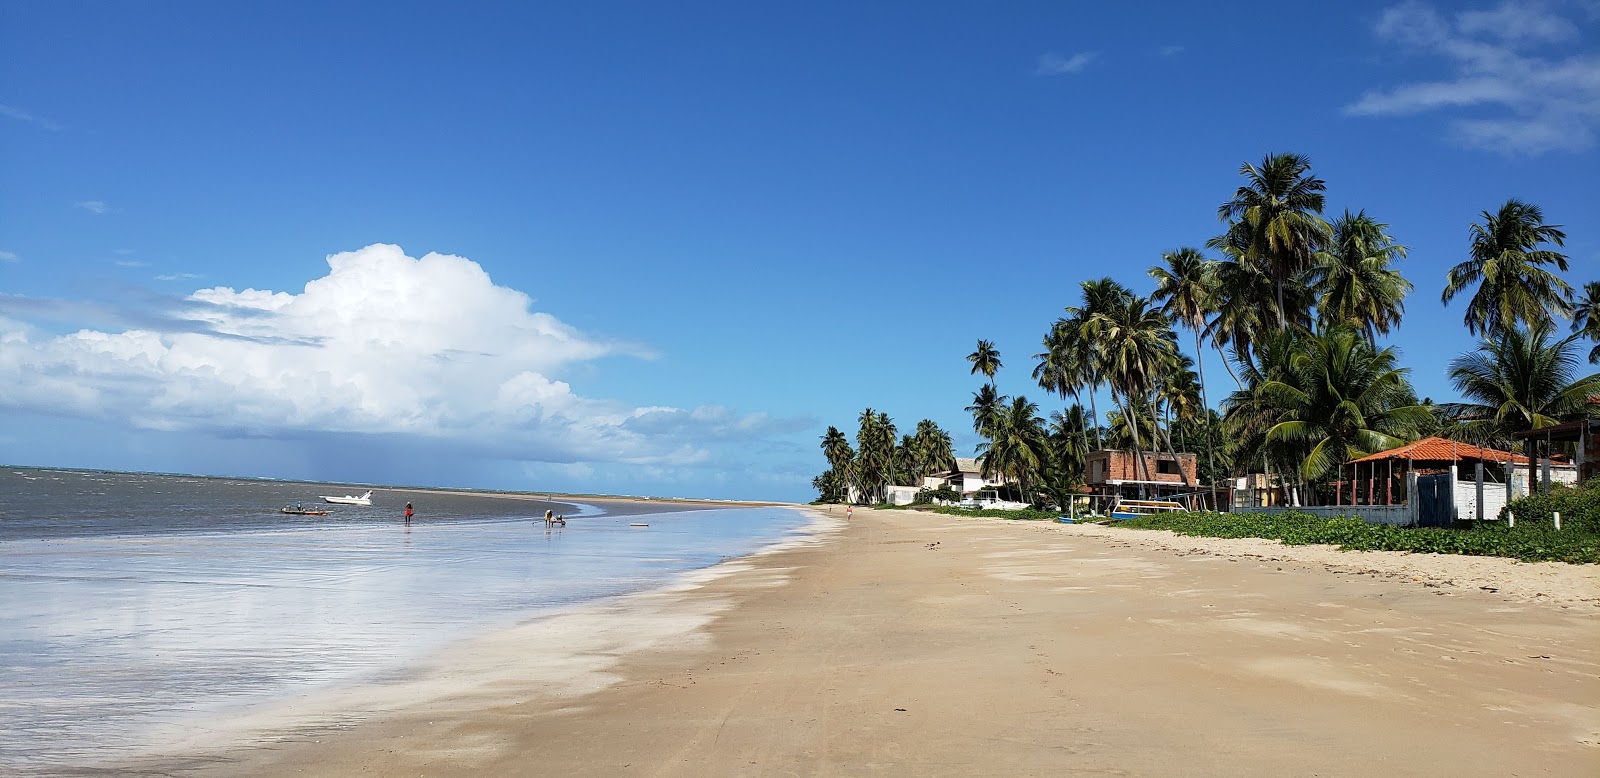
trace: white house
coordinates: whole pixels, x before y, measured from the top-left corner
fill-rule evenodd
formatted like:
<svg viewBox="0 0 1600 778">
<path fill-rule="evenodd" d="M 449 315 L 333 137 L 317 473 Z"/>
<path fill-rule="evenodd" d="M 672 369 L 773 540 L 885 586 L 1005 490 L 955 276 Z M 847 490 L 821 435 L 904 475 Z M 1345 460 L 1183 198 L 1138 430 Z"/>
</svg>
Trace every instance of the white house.
<svg viewBox="0 0 1600 778">
<path fill-rule="evenodd" d="M 935 489 L 945 485 L 963 496 L 969 496 L 982 489 L 990 489 L 1000 485 L 1000 481 L 985 478 L 982 473 L 982 468 L 977 459 L 956 457 L 956 467 L 951 470 L 926 476 L 923 480 L 923 488 Z"/>
</svg>

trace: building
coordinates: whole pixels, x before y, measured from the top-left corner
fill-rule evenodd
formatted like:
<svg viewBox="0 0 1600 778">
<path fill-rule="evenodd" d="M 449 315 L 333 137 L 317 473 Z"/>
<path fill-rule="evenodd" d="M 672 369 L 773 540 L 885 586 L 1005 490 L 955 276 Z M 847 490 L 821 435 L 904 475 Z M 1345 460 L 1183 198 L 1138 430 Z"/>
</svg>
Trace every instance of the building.
<svg viewBox="0 0 1600 778">
<path fill-rule="evenodd" d="M 939 473 L 926 475 L 923 479 L 922 489 L 935 489 L 946 486 L 965 497 L 969 496 L 980 490 L 996 488 L 1003 482 L 984 477 L 982 467 L 977 458 L 956 457 L 956 468 Z"/>
<path fill-rule="evenodd" d="M 1197 488 L 1197 455 L 1187 453 L 1141 452 L 1143 461 L 1130 450 L 1101 450 L 1089 454 L 1085 461 L 1084 482 L 1094 494 L 1104 497 L 1153 498 L 1195 492 Z"/>
<path fill-rule="evenodd" d="M 1548 453 L 1557 443 L 1571 451 L 1572 484 L 1583 484 L 1600 475 L 1600 419 L 1583 419 L 1547 427 L 1517 433 L 1513 436 L 1531 446 L 1536 446 L 1542 442 L 1544 451 Z M 1538 476 L 1541 481 L 1563 482 L 1559 467 L 1552 467 L 1550 476 L 1546 479 L 1542 468 Z M 1600 404 L 1600 398 L 1591 398 L 1590 404 Z"/>
</svg>

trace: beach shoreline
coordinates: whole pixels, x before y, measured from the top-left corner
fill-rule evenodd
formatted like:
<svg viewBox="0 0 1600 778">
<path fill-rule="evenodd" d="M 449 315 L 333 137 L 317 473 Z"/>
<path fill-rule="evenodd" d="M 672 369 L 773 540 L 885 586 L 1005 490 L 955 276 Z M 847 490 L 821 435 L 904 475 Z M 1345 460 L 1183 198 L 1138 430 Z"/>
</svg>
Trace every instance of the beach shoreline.
<svg viewBox="0 0 1600 778">
<path fill-rule="evenodd" d="M 366 719 L 284 731 L 207 757 L 132 765 L 182 775 L 447 775 L 807 773 L 998 774 L 1109 771 L 1127 774 L 1408 773 L 1588 775 L 1600 764 L 1600 653 L 1588 598 L 1563 602 L 1379 574 L 1352 575 L 1251 550 L 1182 549 L 1196 538 L 1163 539 L 1143 532 L 857 509 L 853 522 L 812 507 L 825 529 L 811 541 L 732 560 L 676 587 L 645 593 L 583 623 L 542 622 L 495 636 L 489 646 L 439 658 L 427 695 L 400 700 Z M 577 642 L 584 630 L 653 619 L 658 631 Z M 572 676 L 604 683 L 559 680 L 560 668 L 589 668 Z"/>
</svg>

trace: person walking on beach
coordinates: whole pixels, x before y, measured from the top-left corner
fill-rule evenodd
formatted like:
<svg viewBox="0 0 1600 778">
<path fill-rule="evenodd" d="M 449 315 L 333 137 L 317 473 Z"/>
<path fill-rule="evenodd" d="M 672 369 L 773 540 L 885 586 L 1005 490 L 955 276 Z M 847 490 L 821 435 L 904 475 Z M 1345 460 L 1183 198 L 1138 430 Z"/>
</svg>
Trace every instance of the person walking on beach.
<svg viewBox="0 0 1600 778">
<path fill-rule="evenodd" d="M 406 521 L 408 522 L 412 519 L 413 513 L 413 507 L 412 503 L 408 502 L 405 507 L 404 516 Z"/>
<path fill-rule="evenodd" d="M 852 518 L 853 510 L 853 506 L 847 506 L 846 513 L 847 522 Z"/>
</svg>

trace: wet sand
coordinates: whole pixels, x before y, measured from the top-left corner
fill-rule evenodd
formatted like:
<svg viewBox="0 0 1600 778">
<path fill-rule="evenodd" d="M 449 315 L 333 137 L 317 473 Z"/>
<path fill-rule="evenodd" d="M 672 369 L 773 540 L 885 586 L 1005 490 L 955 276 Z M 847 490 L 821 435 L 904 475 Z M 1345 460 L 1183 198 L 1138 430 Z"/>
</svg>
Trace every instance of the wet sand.
<svg viewBox="0 0 1600 778">
<path fill-rule="evenodd" d="M 345 691 L 316 708 L 279 710 L 279 720 L 241 727 L 233 748 L 188 759 L 165 758 L 123 767 L 179 775 L 721 775 L 726 774 L 1577 775 L 1600 775 L 1600 610 L 1583 589 L 1597 580 L 1584 567 L 1573 573 L 1577 595 L 1558 601 L 1385 571 L 1388 562 L 1327 563 L 1206 545 L 1145 532 L 858 510 L 848 527 L 835 514 L 814 542 L 721 565 L 674 589 L 618 598 L 458 646 L 403 681 Z M 1494 579 L 1521 574 L 1509 564 L 1481 573 Z"/>
</svg>

